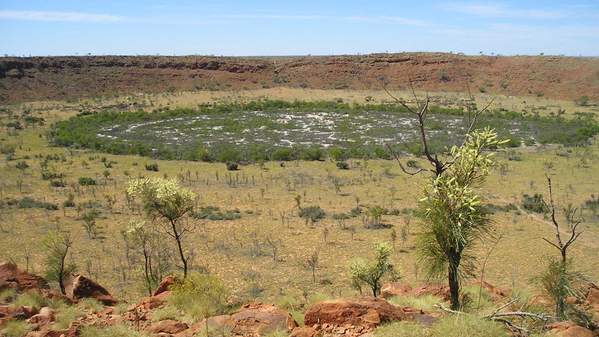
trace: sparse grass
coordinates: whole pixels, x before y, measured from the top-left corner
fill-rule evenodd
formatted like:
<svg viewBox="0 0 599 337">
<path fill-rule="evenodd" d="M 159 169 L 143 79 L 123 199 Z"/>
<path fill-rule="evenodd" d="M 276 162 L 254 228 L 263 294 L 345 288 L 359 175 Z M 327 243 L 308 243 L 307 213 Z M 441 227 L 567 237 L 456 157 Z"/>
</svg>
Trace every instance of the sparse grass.
<svg viewBox="0 0 599 337">
<path fill-rule="evenodd" d="M 178 309 L 171 305 L 166 305 L 164 306 L 156 309 L 152 311 L 150 317 L 151 321 L 156 322 L 168 319 L 178 319 L 181 317 L 181 313 Z"/>
<path fill-rule="evenodd" d="M 451 315 L 442 318 L 434 324 L 430 329 L 430 336 L 433 337 L 509 337 L 510 335 L 503 325 L 484 319 L 469 315 Z"/>
<path fill-rule="evenodd" d="M 59 228 L 70 233 L 74 242 L 72 257 L 80 271 L 94 278 L 119 298 L 135 301 L 144 294 L 142 273 L 136 264 L 128 270 L 121 230 L 141 212 L 138 205 L 128 205 L 124 191 L 126 183 L 132 177 L 166 176 L 177 179 L 201 196 L 197 207 L 216 206 L 224 210 L 240 209 L 241 219 L 223 221 L 191 220 L 197 229 L 189 235 L 189 246 L 193 248 L 192 265 L 199 270 L 206 269 L 220 277 L 224 283 L 245 291 L 253 283 L 262 290 L 256 299 L 269 302 L 282 293 L 295 293 L 303 304 L 303 290 L 311 300 L 355 296 L 357 292 L 350 288 L 346 267 L 351 258 L 369 253 L 374 242 L 389 241 L 391 229 L 370 230 L 363 227 L 359 211 L 339 220 L 326 217 L 313 228 L 306 227 L 304 219 L 298 218 L 294 200 L 295 195 L 302 195 L 302 205 L 320 205 L 327 214 L 346 213 L 360 204 L 363 211 L 373 204 L 390 209 L 414 209 L 420 194 L 419 184 L 429 176 L 406 177 L 392 161 L 375 159 L 349 159 L 352 170 L 338 170 L 333 162 L 290 161 L 282 168 L 276 161 L 244 165 L 240 171 L 226 172 L 222 163 L 157 160 L 160 172 L 146 171 L 144 165 L 147 159 L 132 155 L 106 155 L 95 152 L 49 146 L 44 136 L 50 124 L 77 114 L 80 109 L 94 111 L 103 106 L 139 102 L 138 97 L 84 100 L 72 103 L 58 102 L 32 103 L 11 107 L 15 112 L 28 108 L 48 121 L 47 126 L 23 129 L 15 136 L 0 128 L 2 144 L 16 144 L 13 163 L 0 156 L 0 199 L 21 199 L 25 196 L 61 206 L 71 193 L 75 206 L 59 210 L 2 208 L 0 217 L 0 260 L 14 260 L 21 266 L 26 265 L 26 251 L 31 252 L 29 259 L 30 270 L 39 273 L 43 268 L 43 255 L 37 253 L 40 239 L 47 231 Z M 520 159 L 509 161 L 509 170 L 505 176 L 494 174 L 483 188 L 485 202 L 501 205 L 510 204 L 519 205 L 523 194 L 544 193 L 544 162 L 555 161 L 552 173 L 559 176 L 560 198 L 568 198 L 575 206 L 584 204 L 591 194 L 597 195 L 599 179 L 591 170 L 599 164 L 599 146 L 595 145 L 570 149 L 569 157 L 556 156 L 557 146 L 545 145 L 519 148 L 510 155 L 502 150 L 498 155 L 499 161 L 508 162 L 508 156 Z M 540 217 L 514 211 L 494 213 L 493 220 L 498 230 L 506 236 L 488 262 L 485 279 L 494 285 L 531 289 L 530 277 L 538 271 L 539 255 L 554 253 L 539 238 L 552 236 L 552 227 Z M 154 101 L 152 109 L 167 105 L 194 108 L 206 102 L 255 99 L 265 95 L 270 98 L 331 100 L 341 96 L 345 102 L 364 101 L 364 97 L 371 96 L 378 103 L 388 99 L 382 92 L 296 90 L 282 89 L 247 92 L 183 93 L 179 95 L 145 95 L 142 99 Z M 420 225 L 412 218 L 405 242 L 398 242 L 392 261 L 402 274 L 402 281 L 417 284 L 425 280 L 412 248 Z M 585 233 L 579 240 L 580 247 L 572 254 L 594 280 L 599 278 L 595 263 L 599 250 L 595 237 L 599 234 L 598 220 L 590 216 L 591 210 L 585 209 Z M 498 97 L 495 103 L 516 110 L 531 109 L 526 106 L 552 106 L 539 113 L 548 114 L 558 106 L 565 109 L 567 118 L 573 117 L 575 111 L 588 111 L 568 102 L 534 98 Z M 104 240 L 89 240 L 79 220 L 89 203 L 103 211 L 97 222 L 103 229 Z M 49 180 L 42 180 L 39 163 L 47 159 L 50 171 L 64 174 L 65 188 L 49 188 Z M 316 250 L 321 251 L 316 278 L 328 280 L 331 284 L 312 283 L 311 271 L 303 265 L 307 256 Z M 410 215 L 402 213 L 383 217 L 397 231 L 410 220 Z M 274 262 L 264 242 L 269 235 L 279 243 L 279 261 Z M 337 194 L 328 177 L 331 173 L 349 183 Z M 108 184 L 104 186 L 103 171 L 107 169 L 100 157 L 106 157 L 106 162 L 115 161 Z M 77 177 L 91 177 L 99 183 L 94 186 L 79 186 Z M 14 164 L 21 160 L 27 160 L 29 167 L 24 178 Z M 420 157 L 405 157 L 421 167 L 429 168 Z M 228 185 L 226 175 L 239 176 L 239 184 Z M 438 96 L 448 101 L 464 95 L 448 93 Z M 329 227 L 328 241 L 324 244 L 321 227 Z M 252 280 L 242 277 L 249 270 L 259 275 Z M 109 209 L 104 195 L 115 199 L 116 203 Z M 250 247 L 259 249 L 263 254 L 249 255 Z M 397 188 L 396 198 L 390 198 L 389 187 Z M 16 183 L 23 178 L 23 192 L 19 191 Z M 483 245 L 475 254 L 485 254 Z M 165 255 L 175 253 L 166 246 Z M 488 98 L 476 97 L 482 104 Z M 407 93 L 398 93 L 409 100 Z"/>
<path fill-rule="evenodd" d="M 76 306 L 65 306 L 57 311 L 55 315 L 55 320 L 53 324 L 52 323 L 52 328 L 56 330 L 63 330 L 68 328 L 72 322 L 84 315 L 84 314 L 80 308 Z"/>
<path fill-rule="evenodd" d="M 83 327 L 80 333 L 80 337 L 148 337 L 148 335 L 142 332 L 138 331 L 127 325 L 123 324 L 119 324 L 111 326 L 103 327 L 87 326 Z"/>
<path fill-rule="evenodd" d="M 32 329 L 31 325 L 24 321 L 18 320 L 9 320 L 3 324 L 0 330 L 2 336 L 11 337 L 21 337 L 23 336 Z"/>
<path fill-rule="evenodd" d="M 413 322 L 404 322 L 400 321 L 382 325 L 374 331 L 374 337 L 429 337 L 428 331 L 421 325 L 417 323 Z"/>
<path fill-rule="evenodd" d="M 92 298 L 84 298 L 80 300 L 79 299 L 78 305 L 80 308 L 86 311 L 90 311 L 94 313 L 98 313 L 104 309 L 104 305 L 100 302 Z"/>
<path fill-rule="evenodd" d="M 48 305 L 48 300 L 42 296 L 39 292 L 35 291 L 28 291 L 18 295 L 15 299 L 11 304 L 14 307 L 27 306 L 39 309 L 44 306 Z"/>
<path fill-rule="evenodd" d="M 435 310 L 435 305 L 444 302 L 439 298 L 432 295 L 424 295 L 419 297 L 407 295 L 403 296 L 397 296 L 390 299 L 389 298 L 389 302 L 395 305 L 400 306 L 410 307 L 421 310 L 431 312 Z"/>
</svg>

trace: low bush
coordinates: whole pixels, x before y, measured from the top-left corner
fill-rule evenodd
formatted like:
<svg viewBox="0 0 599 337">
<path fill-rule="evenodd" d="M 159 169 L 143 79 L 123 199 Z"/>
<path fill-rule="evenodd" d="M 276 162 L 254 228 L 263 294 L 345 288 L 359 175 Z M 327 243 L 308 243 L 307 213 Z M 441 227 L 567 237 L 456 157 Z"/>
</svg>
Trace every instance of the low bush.
<svg viewBox="0 0 599 337">
<path fill-rule="evenodd" d="M 16 206 L 21 209 L 27 209 L 36 208 L 50 210 L 58 210 L 58 205 L 48 202 L 40 201 L 33 199 L 29 197 L 24 197 L 19 200 L 12 199 L 7 201 L 8 206 Z"/>
<path fill-rule="evenodd" d="M 221 280 L 217 277 L 213 275 L 207 274 L 192 273 L 185 279 L 171 286 L 172 293 L 168 299 L 168 303 L 184 313 L 194 321 L 197 321 L 212 316 L 225 313 L 228 308 L 226 303 L 228 292 Z"/>
<path fill-rule="evenodd" d="M 340 162 L 336 162 L 336 167 L 339 169 L 344 170 L 348 170 L 349 168 L 349 164 L 347 162 L 343 161 L 338 161 Z"/>
<path fill-rule="evenodd" d="M 80 177 L 78 180 L 79 185 L 84 186 L 91 186 L 96 185 L 96 181 L 93 178 L 89 177 Z"/>
<path fill-rule="evenodd" d="M 313 223 L 318 221 L 326 216 L 326 214 L 324 210 L 318 206 L 308 206 L 310 207 L 305 207 L 300 209 L 299 212 L 299 217 L 305 219 L 307 223 L 308 222 Z"/>
<path fill-rule="evenodd" d="M 536 213 L 545 213 L 549 211 L 548 207 L 546 203 L 543 198 L 542 194 L 535 193 L 535 194 L 531 196 L 527 194 L 523 195 L 521 203 L 523 208 L 528 211 Z"/>
<path fill-rule="evenodd" d="M 159 171 L 159 167 L 157 163 L 147 163 L 149 164 L 145 164 L 145 170 L 150 171 L 158 172 Z"/>
<path fill-rule="evenodd" d="M 220 208 L 211 206 L 205 207 L 200 207 L 198 211 L 192 213 L 192 217 L 196 219 L 206 219 L 215 221 L 222 220 L 235 220 L 241 218 L 241 214 L 239 210 L 221 210 Z"/>
</svg>

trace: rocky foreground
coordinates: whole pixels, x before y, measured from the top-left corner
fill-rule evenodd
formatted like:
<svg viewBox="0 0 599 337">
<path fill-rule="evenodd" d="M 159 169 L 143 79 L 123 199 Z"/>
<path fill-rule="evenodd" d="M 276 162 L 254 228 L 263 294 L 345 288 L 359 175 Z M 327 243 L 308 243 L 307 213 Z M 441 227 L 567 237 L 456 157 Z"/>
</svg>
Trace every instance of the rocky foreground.
<svg viewBox="0 0 599 337">
<path fill-rule="evenodd" d="M 194 337 L 206 330 L 227 332 L 229 336 L 264 336 L 274 332 L 284 332 L 294 337 L 373 336 L 376 328 L 382 324 L 395 321 L 408 321 L 429 326 L 446 313 L 442 311 L 428 312 L 413 308 L 396 306 L 381 298 L 363 297 L 352 299 L 339 299 L 315 303 L 308 308 L 304 316 L 304 325 L 300 326 L 287 311 L 270 304 L 256 302 L 242 305 L 230 314 L 216 316 L 191 324 L 172 319 L 157 320 L 151 318 L 153 312 L 164 307 L 170 295 L 169 287 L 176 279 L 171 276 L 165 278 L 151 296 L 142 299 L 137 303 L 126 305 L 126 309 L 117 309 L 123 305 L 110 295 L 109 291 L 94 281 L 82 275 L 73 275 L 65 284 L 65 295 L 51 288 L 45 279 L 19 269 L 15 264 L 3 263 L 0 267 L 0 291 L 11 291 L 14 295 L 0 298 L 0 331 L 12 321 L 26 321 L 31 329 L 23 336 L 30 337 L 76 337 L 87 326 L 103 327 L 125 324 L 150 336 Z M 59 313 L 48 306 L 36 307 L 14 303 L 17 296 L 31 292 L 47 299 L 60 300 L 70 306 L 86 299 L 93 299 L 103 305 L 98 310 L 90 310 L 67 324 L 64 329 L 55 329 Z M 448 297 L 448 290 L 445 286 L 425 285 L 415 288 L 392 282 L 383 288 L 383 297 L 433 295 L 442 299 Z M 564 337 L 588 337 L 599 336 L 599 331 L 592 331 L 568 321 L 545 325 L 549 336 Z M 594 311 L 595 318 L 599 318 L 599 288 L 591 284 L 586 295 L 586 305 Z M 484 282 L 483 287 L 496 304 L 505 303 L 509 299 L 508 292 Z"/>
</svg>

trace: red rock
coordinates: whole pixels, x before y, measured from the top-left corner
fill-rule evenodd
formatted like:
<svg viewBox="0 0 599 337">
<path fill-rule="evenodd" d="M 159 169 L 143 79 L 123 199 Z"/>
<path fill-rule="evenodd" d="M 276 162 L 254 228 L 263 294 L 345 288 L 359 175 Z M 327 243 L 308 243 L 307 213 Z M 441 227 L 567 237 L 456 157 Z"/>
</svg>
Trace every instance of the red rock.
<svg viewBox="0 0 599 337">
<path fill-rule="evenodd" d="M 364 297 L 359 299 L 353 300 L 342 299 L 322 302 L 314 304 L 306 311 L 304 319 L 305 324 L 309 326 L 320 323 L 325 331 L 327 324 L 333 326 L 348 325 L 361 326 L 371 328 L 375 327 L 382 323 L 397 320 L 413 320 L 417 314 L 413 310 L 409 310 L 395 306 L 380 298 Z"/>
<path fill-rule="evenodd" d="M 46 280 L 41 277 L 25 272 L 19 269 L 16 264 L 7 262 L 0 264 L 0 289 L 8 288 L 12 288 L 18 291 L 22 291 L 32 289 L 49 289 L 49 286 Z"/>
<path fill-rule="evenodd" d="M 184 332 L 181 336 L 192 336 L 197 332 L 205 329 L 207 324 L 210 329 L 228 331 L 234 336 L 238 336 L 253 337 L 262 336 L 271 332 L 279 330 L 291 331 L 298 326 L 288 312 L 273 305 L 269 305 L 260 303 L 252 303 L 244 306 L 234 313 L 230 315 L 225 315 L 215 316 L 194 325 L 189 330 Z"/>
<path fill-rule="evenodd" d="M 482 282 L 482 287 L 491 297 L 491 298 L 494 302 L 499 301 L 501 301 L 510 296 L 510 292 L 508 291 L 492 285 L 489 283 L 485 281 Z M 472 285 L 479 287 L 481 283 L 478 280 L 477 282 L 473 282 Z"/>
<path fill-rule="evenodd" d="M 151 295 L 156 296 L 169 290 L 170 286 L 175 282 L 176 278 L 175 276 L 171 275 L 169 275 L 164 278 L 160 283 L 157 288 L 153 293 L 154 294 Z"/>
<path fill-rule="evenodd" d="M 260 303 L 254 303 L 243 306 L 239 311 L 231 315 L 231 332 L 234 334 L 240 334 L 244 336 L 260 336 L 266 333 L 278 330 L 283 330 L 290 331 L 298 326 L 295 321 L 288 312 L 273 305 L 269 305 Z"/>
<path fill-rule="evenodd" d="M 311 327 L 303 326 L 305 327 L 298 327 L 294 329 L 293 330 L 289 337 L 314 337 L 318 335 L 318 331 L 315 329 Z"/>
<path fill-rule="evenodd" d="M 412 287 L 406 284 L 405 284 L 398 282 L 393 282 L 385 284 L 384 284 L 381 289 L 381 295 L 383 298 L 387 298 L 409 294 L 412 290 Z"/>
<path fill-rule="evenodd" d="M 43 307 L 38 314 L 34 315 L 30 318 L 28 319 L 28 323 L 42 325 L 46 325 L 53 321 L 55 316 L 54 315 L 54 310 L 48 307 Z"/>
<path fill-rule="evenodd" d="M 565 321 L 563 322 L 559 322 L 547 325 L 546 327 L 550 336 L 561 337 L 595 337 L 594 333 L 590 330 L 583 327 L 579 326 L 574 323 L 570 321 Z"/>
<path fill-rule="evenodd" d="M 145 330 L 153 334 L 162 333 L 175 334 L 180 332 L 189 328 L 187 324 L 177 321 L 173 320 L 164 320 L 152 324 Z"/>
<path fill-rule="evenodd" d="M 76 300 L 84 298 L 92 298 L 97 300 L 106 305 L 115 305 L 116 301 L 105 288 L 100 285 L 94 281 L 81 275 L 75 275 L 71 282 L 66 282 L 65 287 L 66 292 L 68 297 L 73 300 Z"/>
<path fill-rule="evenodd" d="M 449 287 L 446 285 L 440 285 L 428 284 L 421 286 L 417 287 L 412 290 L 412 294 L 417 297 L 425 295 L 430 295 L 437 296 L 447 302 L 450 298 Z"/>
</svg>

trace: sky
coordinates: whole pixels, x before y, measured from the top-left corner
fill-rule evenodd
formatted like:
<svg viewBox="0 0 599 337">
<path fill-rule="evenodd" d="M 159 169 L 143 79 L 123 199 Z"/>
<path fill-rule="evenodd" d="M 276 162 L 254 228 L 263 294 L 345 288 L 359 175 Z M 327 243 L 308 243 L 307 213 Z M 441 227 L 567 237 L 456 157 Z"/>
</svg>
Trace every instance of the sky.
<svg viewBox="0 0 599 337">
<path fill-rule="evenodd" d="M 24 56 L 67 55 L 222 55 L 236 56 L 361 54 L 383 52 L 428 51 L 494 55 L 537 54 L 584 56 L 599 56 L 599 0 L 543 1 L 524 0 L 520 1 L 476 1 L 326 0 L 170 0 L 0 0 L 0 55 Z"/>
</svg>

